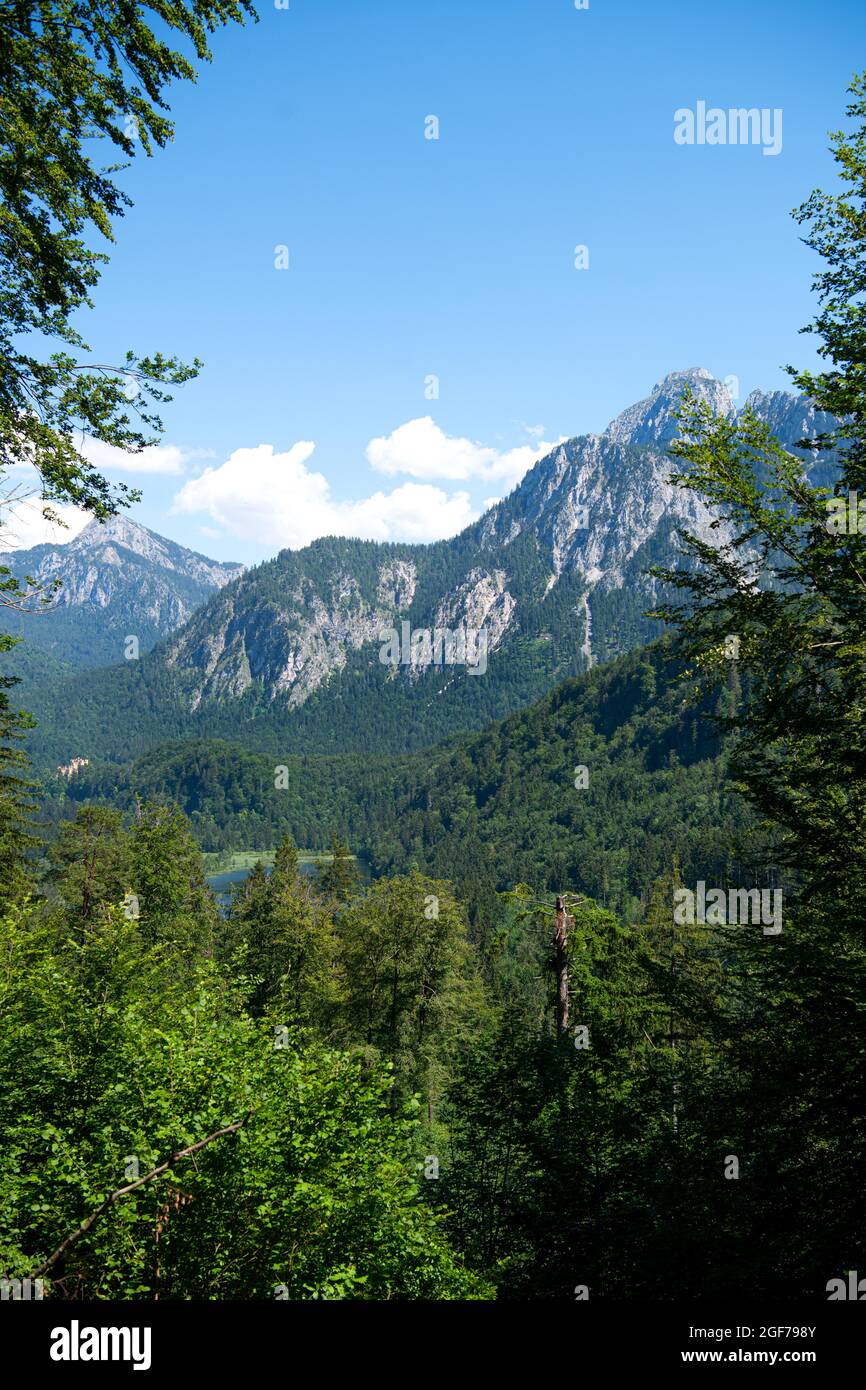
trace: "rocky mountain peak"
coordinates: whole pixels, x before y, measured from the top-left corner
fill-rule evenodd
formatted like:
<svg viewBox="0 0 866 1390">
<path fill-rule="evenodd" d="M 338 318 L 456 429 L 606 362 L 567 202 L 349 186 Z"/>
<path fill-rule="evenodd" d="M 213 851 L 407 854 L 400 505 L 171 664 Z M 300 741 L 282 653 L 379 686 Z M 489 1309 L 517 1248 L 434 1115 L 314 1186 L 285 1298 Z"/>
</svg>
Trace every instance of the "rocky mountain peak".
<svg viewBox="0 0 866 1390">
<path fill-rule="evenodd" d="M 71 556 L 91 552 L 107 554 L 117 546 L 154 565 L 188 577 L 212 587 L 221 587 L 243 571 L 244 565 L 230 562 L 220 563 L 158 535 L 123 513 L 118 513 L 105 521 L 91 520 L 73 540 L 63 545 L 61 555 L 68 561 Z"/>
<path fill-rule="evenodd" d="M 138 638 L 142 652 L 180 626 L 214 593 L 244 572 L 242 564 L 220 563 L 160 536 L 122 513 L 102 522 L 92 519 L 77 536 L 61 544 L 44 544 L 4 555 L 4 562 L 20 580 L 29 575 L 52 601 L 48 607 L 31 605 L 33 612 L 9 612 L 6 629 L 26 637 L 34 646 L 70 664 L 86 666 L 109 664 L 121 658 L 124 638 L 131 633 Z"/>
<path fill-rule="evenodd" d="M 826 412 L 818 410 L 813 402 L 806 397 L 781 390 L 767 391 L 753 390 L 748 397 L 745 405 L 760 419 L 766 422 L 783 443 L 794 444 L 800 439 L 815 438 L 818 434 L 830 434 L 838 424 L 835 418 Z"/>
<path fill-rule="evenodd" d="M 690 389 L 698 399 L 706 402 L 715 413 L 728 418 L 736 413 L 736 406 L 728 387 L 718 380 L 705 368 L 693 368 L 670 373 L 654 386 L 649 396 L 627 408 L 606 427 L 605 436 L 620 444 L 664 446 L 677 436 L 679 425 L 674 413 L 679 409 L 686 389 Z"/>
</svg>

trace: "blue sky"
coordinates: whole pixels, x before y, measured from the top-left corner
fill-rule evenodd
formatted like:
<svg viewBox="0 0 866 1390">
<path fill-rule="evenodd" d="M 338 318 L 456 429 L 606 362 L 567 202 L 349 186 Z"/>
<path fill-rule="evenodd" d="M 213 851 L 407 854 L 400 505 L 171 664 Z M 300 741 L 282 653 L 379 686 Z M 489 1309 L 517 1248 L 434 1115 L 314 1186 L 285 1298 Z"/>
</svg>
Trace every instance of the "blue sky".
<svg viewBox="0 0 866 1390">
<path fill-rule="evenodd" d="M 740 392 L 786 385 L 784 363 L 810 364 L 814 349 L 797 331 L 810 317 L 813 261 L 788 213 L 815 185 L 833 182 L 825 132 L 840 125 L 850 72 L 866 58 L 866 6 L 846 0 L 738 0 L 717 6 L 690 0 L 595 0 L 578 12 L 572 0 L 294 0 L 286 10 L 260 0 L 260 23 L 216 36 L 213 63 L 171 99 L 177 134 L 171 146 L 121 176 L 136 205 L 117 226 L 117 243 L 83 328 L 99 360 L 119 359 L 127 346 L 203 357 L 206 370 L 166 408 L 166 451 L 146 460 L 154 471 L 116 472 L 146 492 L 134 516 L 157 531 L 218 558 L 254 561 L 329 529 L 422 540 L 454 531 L 513 484 L 541 449 L 563 436 L 598 430 L 672 369 L 696 366 L 739 379 Z M 674 142 L 674 112 L 703 100 L 710 106 L 782 109 L 782 152 L 766 157 L 758 145 L 682 146 Z M 589 247 L 589 269 L 574 269 L 576 245 Z M 288 246 L 289 270 L 274 268 L 276 246 Z M 425 118 L 439 120 L 439 140 L 425 139 Z M 425 379 L 439 377 L 439 399 L 430 399 Z"/>
</svg>

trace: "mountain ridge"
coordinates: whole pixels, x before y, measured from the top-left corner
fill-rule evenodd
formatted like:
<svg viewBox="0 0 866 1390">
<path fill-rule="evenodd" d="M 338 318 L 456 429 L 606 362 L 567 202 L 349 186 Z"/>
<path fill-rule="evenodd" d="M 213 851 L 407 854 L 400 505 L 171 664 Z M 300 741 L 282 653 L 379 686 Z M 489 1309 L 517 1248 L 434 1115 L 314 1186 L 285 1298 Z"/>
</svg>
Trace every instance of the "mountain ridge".
<svg viewBox="0 0 866 1390">
<path fill-rule="evenodd" d="M 727 535 L 713 511 L 691 492 L 669 483 L 673 462 L 667 451 L 684 387 L 728 416 L 737 411 L 729 390 L 703 369 L 669 373 L 644 400 L 620 413 L 603 435 L 585 434 L 564 442 L 535 464 L 513 491 L 457 536 L 428 545 L 323 537 L 299 551 L 285 550 L 224 585 L 141 661 L 94 674 L 87 693 L 73 682 L 64 689 L 64 728 L 44 701 L 36 711 L 44 726 L 33 745 L 60 762 L 75 756 L 133 757 L 164 737 L 234 737 L 251 747 L 284 752 L 408 751 L 487 723 L 539 698 L 559 682 L 657 637 L 659 627 L 645 616 L 661 596 L 649 565 L 679 563 L 677 533 L 682 527 L 716 544 Z M 487 634 L 483 679 L 464 664 L 425 664 L 423 642 L 396 666 L 383 658 L 385 635 L 402 632 L 405 623 L 413 640 L 444 630 L 483 629 Z M 749 396 L 789 447 L 826 423 L 803 399 L 779 392 Z M 804 472 L 828 465 L 803 456 Z"/>
</svg>

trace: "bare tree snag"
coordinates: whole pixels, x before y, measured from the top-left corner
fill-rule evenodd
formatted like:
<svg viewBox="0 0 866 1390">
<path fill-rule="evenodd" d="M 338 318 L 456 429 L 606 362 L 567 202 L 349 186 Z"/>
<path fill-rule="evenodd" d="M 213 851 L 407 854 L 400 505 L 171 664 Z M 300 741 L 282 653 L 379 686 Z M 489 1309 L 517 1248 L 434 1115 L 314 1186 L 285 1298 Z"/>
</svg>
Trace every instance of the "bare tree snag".
<svg viewBox="0 0 866 1390">
<path fill-rule="evenodd" d="M 556 974 L 556 1031 L 561 1034 L 567 1032 L 569 1021 L 568 976 L 567 951 L 569 919 L 562 896 L 557 896 L 556 906 L 554 942 L 554 966 Z"/>
</svg>

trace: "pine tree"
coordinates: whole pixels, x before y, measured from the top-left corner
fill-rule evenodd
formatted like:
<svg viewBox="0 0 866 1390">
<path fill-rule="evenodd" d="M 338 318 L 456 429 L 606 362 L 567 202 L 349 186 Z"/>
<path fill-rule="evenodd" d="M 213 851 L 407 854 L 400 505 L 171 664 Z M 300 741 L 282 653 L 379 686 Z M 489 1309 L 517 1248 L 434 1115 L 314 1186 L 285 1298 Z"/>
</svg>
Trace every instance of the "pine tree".
<svg viewBox="0 0 866 1390">
<path fill-rule="evenodd" d="M 341 981 L 338 957 L 339 950 L 332 917 L 327 905 L 313 892 L 310 884 L 298 873 L 298 854 L 291 837 L 285 836 L 278 847 L 269 883 L 269 908 L 268 929 L 270 937 L 268 985 L 272 1011 L 281 1011 L 284 1022 L 314 1027 L 323 1037 L 329 1035 L 334 1027 L 334 1009 L 341 996 Z"/>
<path fill-rule="evenodd" d="M 332 832 L 330 844 L 331 859 L 319 872 L 317 882 L 318 890 L 323 896 L 331 898 L 339 906 L 346 904 L 358 892 L 360 880 L 354 857 L 350 852 L 348 846 Z"/>
<path fill-rule="evenodd" d="M 176 806 L 148 802 L 140 807 L 130 834 L 129 890 L 135 895 L 134 911 L 146 940 L 168 944 L 185 954 L 212 950 L 217 908 L 203 875 L 200 849 L 193 837 L 188 820 Z"/>
<path fill-rule="evenodd" d="M 266 1014 L 284 1026 L 312 1028 L 322 1036 L 329 1036 L 335 1025 L 335 1009 L 341 997 L 339 951 L 330 909 L 298 872 L 298 854 L 291 837 L 285 836 L 278 847 L 270 875 L 259 860 L 240 888 L 233 895 L 220 948 L 221 959 L 229 958 L 240 948 L 245 969 L 253 985 L 248 1005 L 256 1016 Z"/>
<path fill-rule="evenodd" d="M 352 1039 L 371 1047 L 393 1064 L 395 1071 L 395 1099 L 419 1091 L 425 1099 L 428 1119 L 461 1044 L 478 1024 L 485 1010 L 474 955 L 467 940 L 464 914 L 448 883 L 413 874 L 377 881 L 363 897 L 356 898 L 338 920 L 337 928 L 347 985 L 346 1017 Z"/>
<path fill-rule="evenodd" d="M 279 885 L 284 884 L 289 887 L 294 887 L 299 874 L 299 861 L 297 849 L 290 835 L 285 835 L 277 847 L 271 875 L 271 887 L 276 891 Z"/>
</svg>

